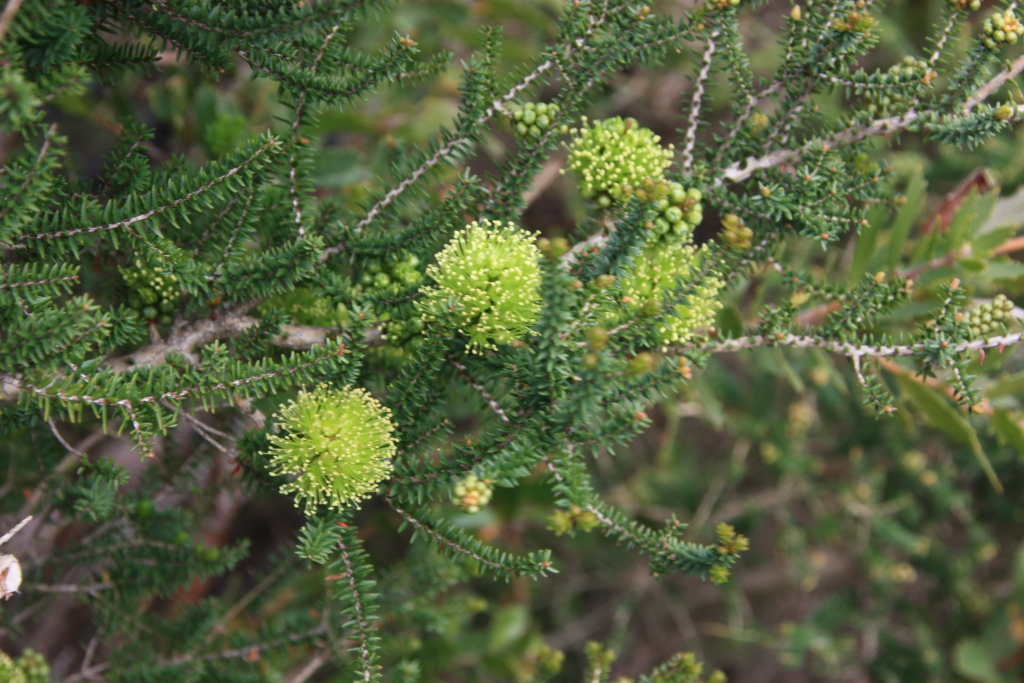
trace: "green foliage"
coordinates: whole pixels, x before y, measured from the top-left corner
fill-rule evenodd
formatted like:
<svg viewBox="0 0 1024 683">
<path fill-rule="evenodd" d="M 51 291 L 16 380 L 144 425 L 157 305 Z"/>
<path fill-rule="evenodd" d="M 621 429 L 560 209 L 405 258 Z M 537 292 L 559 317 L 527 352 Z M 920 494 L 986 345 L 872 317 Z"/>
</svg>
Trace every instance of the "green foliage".
<svg viewBox="0 0 1024 683">
<path fill-rule="evenodd" d="M 1022 556 L 1019 543 L 1024 407 L 1014 298 L 1024 297 L 1024 270 L 1015 258 L 1022 200 L 1000 196 L 985 173 L 947 195 L 932 220 L 917 220 L 973 155 L 1003 155 L 1002 179 L 1014 178 L 1022 59 L 999 64 L 1024 31 L 1010 6 L 971 27 L 968 0 L 941 1 L 924 50 L 902 44 L 895 14 L 852 0 L 794 6 L 715 0 L 672 17 L 632 0 L 554 4 L 133 0 L 101 2 L 27 0 L 7 4 L 0 20 L 0 149 L 0 451 L 8 478 L 0 488 L 4 521 L 37 516 L 6 551 L 20 555 L 25 581 L 0 622 L 5 640 L 63 621 L 88 624 L 51 653 L 55 678 L 120 681 L 479 680 L 612 679 L 612 646 L 590 644 L 577 662 L 595 589 L 565 588 L 584 562 L 631 577 L 622 608 L 610 613 L 608 640 L 618 648 L 632 613 L 650 615 L 683 574 L 735 608 L 709 630 L 741 647 L 773 648 L 781 664 L 828 676 L 882 680 L 1003 680 L 1019 673 Z M 842 589 L 804 602 L 805 620 L 771 626 L 748 622 L 746 558 L 756 553 L 802 592 L 813 592 L 834 551 L 849 575 Z M 698 683 L 704 672 L 695 655 L 678 654 L 643 676 L 631 660 L 621 669 L 644 683 Z M 617 79 L 657 73 L 664 60 L 682 92 L 680 117 L 668 98 L 646 94 L 639 80 L 605 98 Z M 0 655 L 0 676 L 35 683 L 51 676 L 44 658 L 28 650 L 17 660 Z M 777 44 L 750 39 L 749 26 L 780 26 Z"/>
</svg>

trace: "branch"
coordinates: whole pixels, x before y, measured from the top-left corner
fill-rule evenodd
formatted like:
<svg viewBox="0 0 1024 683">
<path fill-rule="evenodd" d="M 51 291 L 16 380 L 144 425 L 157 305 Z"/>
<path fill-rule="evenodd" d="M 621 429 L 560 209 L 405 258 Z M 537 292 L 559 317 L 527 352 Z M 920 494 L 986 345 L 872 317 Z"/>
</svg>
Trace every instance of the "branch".
<svg viewBox="0 0 1024 683">
<path fill-rule="evenodd" d="M 927 350 L 923 343 L 904 345 L 856 345 L 814 336 L 803 336 L 791 334 L 784 334 L 774 338 L 765 337 L 760 335 L 747 336 L 718 341 L 712 340 L 689 347 L 674 347 L 677 351 L 694 349 L 715 353 L 728 352 L 767 346 L 789 346 L 797 348 L 819 348 L 857 359 L 864 357 L 887 357 L 912 356 Z M 953 353 L 960 353 L 990 348 L 1000 348 L 1024 342 L 1024 332 L 1015 334 L 978 339 L 959 343 L 948 350 Z"/>
<path fill-rule="evenodd" d="M 193 349 L 220 339 L 234 338 L 260 323 L 258 319 L 245 315 L 256 303 L 250 303 L 221 313 L 215 318 L 204 318 L 172 330 L 167 340 L 148 345 L 130 354 L 110 360 L 108 364 L 112 369 L 123 372 L 133 368 L 163 364 L 168 352 L 177 352 L 193 363 L 197 362 Z M 283 325 L 281 329 L 282 334 L 273 336 L 272 342 L 275 346 L 296 350 L 307 350 L 312 346 L 324 344 L 331 329 L 302 325 Z"/>
<path fill-rule="evenodd" d="M 908 127 L 919 119 L 919 113 L 913 109 L 902 115 L 875 120 L 864 126 L 844 130 L 823 141 L 818 139 L 797 149 L 776 150 L 759 158 L 749 157 L 744 161 L 735 162 L 725 169 L 720 177 L 715 179 L 713 186 L 715 188 L 745 180 L 758 171 L 801 159 L 814 142 L 820 141 L 831 147 L 850 145 L 870 137 L 898 132 Z M 1009 80 L 1024 71 L 1024 55 L 1013 61 L 1008 69 L 1001 72 L 979 89 L 976 94 L 965 103 L 963 113 L 969 113 L 978 104 L 984 100 Z"/>
<path fill-rule="evenodd" d="M 21 236 L 25 240 L 43 240 L 70 237 L 81 234 L 88 234 L 113 230 L 119 228 L 129 228 L 133 225 L 147 220 L 153 217 L 167 212 L 189 202 L 214 187 L 225 182 L 232 177 L 243 171 L 259 157 L 280 142 L 275 138 L 270 138 L 249 157 L 220 175 L 211 179 L 195 189 L 167 203 L 126 219 L 105 224 L 51 232 L 26 235 Z M 5 245 L 13 248 L 27 248 L 28 244 L 17 244 Z"/>
</svg>

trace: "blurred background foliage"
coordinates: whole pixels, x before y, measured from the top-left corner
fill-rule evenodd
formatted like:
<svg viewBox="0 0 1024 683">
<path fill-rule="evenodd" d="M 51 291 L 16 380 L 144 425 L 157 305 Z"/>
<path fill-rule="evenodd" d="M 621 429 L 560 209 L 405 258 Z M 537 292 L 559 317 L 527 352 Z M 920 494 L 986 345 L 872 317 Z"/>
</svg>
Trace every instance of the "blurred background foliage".
<svg viewBox="0 0 1024 683">
<path fill-rule="evenodd" d="M 660 524 L 674 516 L 690 525 L 689 538 L 710 543 L 717 523 L 729 522 L 751 539 L 751 547 L 724 588 L 683 577 L 652 578 L 643 559 L 578 529 L 572 538 L 550 531 L 555 506 L 543 488 L 526 481 L 516 489 L 497 489 L 491 506 L 476 516 L 446 509 L 454 522 L 512 550 L 552 546 L 560 573 L 541 582 L 481 580 L 458 585 L 450 561 L 419 544 L 408 551 L 393 513 L 372 502 L 361 513 L 366 542 L 379 567 L 409 551 L 421 556 L 382 582 L 382 600 L 404 617 L 383 625 L 386 681 L 529 681 L 566 657 L 556 680 L 577 680 L 585 667 L 584 644 L 599 640 L 619 654 L 612 675 L 636 676 L 685 649 L 740 683 L 787 681 L 971 681 L 995 683 L 1024 680 L 1024 432 L 1020 427 L 1024 361 L 1019 348 L 982 359 L 983 415 L 965 415 L 941 389 L 888 362 L 881 375 L 900 399 L 894 416 L 880 419 L 866 406 L 847 359 L 820 351 L 767 348 L 716 356 L 691 381 L 650 409 L 653 425 L 642 438 L 592 463 L 605 497 L 636 518 Z M 879 271 L 913 273 L 921 296 L 879 327 L 894 329 L 921 321 L 934 306 L 927 289 L 958 276 L 982 302 L 999 293 L 1024 301 L 1024 263 L 998 250 L 1024 226 L 1022 127 L 969 151 L 908 136 L 877 144 L 894 168 L 907 202 L 896 210 L 878 209 L 868 227 L 828 253 L 806 239 L 792 238 L 783 261 L 833 282 L 852 282 Z M 559 0 L 402 1 L 355 38 L 358 46 L 380 45 L 395 32 L 414 38 L 428 55 L 447 49 L 455 54 L 449 73 L 411 88 L 391 88 L 347 110 L 328 110 L 321 116 L 315 174 L 318 195 L 355 203 L 386 183 L 396 148 L 419 145 L 457 113 L 459 64 L 478 46 L 480 26 L 503 26 L 502 73 L 514 71 L 552 39 Z M 85 179 L 98 174 L 120 120 L 129 116 L 157 130 L 148 153 L 156 163 L 215 159 L 254 134 L 284 127 L 273 83 L 251 77 L 242 63 L 215 82 L 169 52 L 150 77 L 94 85 L 83 95 L 57 98 L 52 112 L 69 141 L 69 172 Z M 219 508 L 218 487 L 238 486 L 221 471 L 181 499 L 182 514 L 204 522 L 210 548 L 249 540 L 249 556 L 230 574 L 173 598 L 166 610 L 188 610 L 199 596 L 216 595 L 224 606 L 245 600 L 255 621 L 322 585 L 322 572 L 305 572 L 288 547 L 302 520 L 285 498 L 259 498 Z M 618 75 L 589 116 L 633 116 L 672 143 L 694 56 L 682 52 L 660 67 Z M 723 335 L 749 322 L 768 303 L 791 300 L 809 325 L 828 313 L 772 270 L 732 279 L 720 323 Z M 939 18 L 939 2 L 898 0 L 885 4 L 878 47 L 862 66 L 884 69 L 908 56 L 922 56 L 926 32 Z M 559 175 L 565 150 L 538 176 L 522 226 L 550 237 L 572 235 L 585 210 L 570 178 Z M 45 653 L 59 676 L 87 643 L 80 606 L 19 633 L 8 628 L 4 647 L 29 645 Z M 788 6 L 773 1 L 743 14 L 743 35 L 755 72 L 769 76 L 781 59 L 775 37 Z M 160 459 L 167 472 L 190 467 L 210 449 L 185 424 Z M 484 175 L 515 144 L 508 124 L 493 126 L 472 171 Z M 452 386 L 449 418 L 468 439 L 476 430 L 469 391 Z M 36 453 L 12 453 L 8 463 L 63 455 L 44 425 L 37 425 Z M 815 103 L 827 111 L 865 104 L 838 89 Z M 716 73 L 712 99 L 725 117 L 730 90 L 724 73 Z M 249 660 L 268 671 L 285 670 L 295 657 L 274 654 Z M 125 459 L 128 445 L 111 440 L 93 451 Z M 655 12 L 679 15 L 691 2 L 651 2 Z M 709 213 L 697 235 L 712 240 L 722 225 Z M 10 476 L 3 495 L 14 496 L 32 483 Z M 979 26 L 975 26 L 951 37 L 963 52 Z M 325 669 L 316 680 L 346 680 L 344 673 Z"/>
</svg>

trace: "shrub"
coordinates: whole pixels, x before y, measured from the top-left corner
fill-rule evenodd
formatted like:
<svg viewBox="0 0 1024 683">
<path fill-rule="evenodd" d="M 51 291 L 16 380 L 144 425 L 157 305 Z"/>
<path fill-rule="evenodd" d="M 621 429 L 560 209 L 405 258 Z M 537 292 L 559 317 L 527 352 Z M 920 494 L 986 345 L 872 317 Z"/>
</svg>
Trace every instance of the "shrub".
<svg viewBox="0 0 1024 683">
<path fill-rule="evenodd" d="M 802 619 L 714 632 L 777 649 L 783 665 L 884 680 L 1000 679 L 1019 671 L 1020 568 L 1007 589 L 1023 510 L 1012 494 L 1022 480 L 1019 374 L 994 379 L 1021 340 L 1011 298 L 1021 284 L 1012 206 L 978 173 L 912 236 L 925 194 L 925 175 L 906 162 L 924 149 L 946 173 L 970 157 L 942 158 L 948 144 L 1012 160 L 1005 134 L 1020 120 L 1016 83 L 1024 58 L 1003 62 L 1022 31 L 1013 5 L 975 22 L 970 4 L 945 1 L 924 55 L 865 70 L 887 43 L 874 8 L 861 0 L 831 0 L 790 7 L 714 0 L 674 18 L 637 2 L 575 0 L 560 9 L 553 39 L 511 68 L 498 30 L 483 26 L 459 70 L 430 22 L 455 8 L 430 5 L 420 34 L 381 38 L 384 3 L 338 1 L 9 1 L 0 17 L 0 129 L 5 152 L 0 205 L 0 414 L 9 478 L 0 490 L 7 527 L 37 515 L 6 548 L 23 572 L 22 594 L 3 607 L 4 636 L 66 616 L 64 595 L 84 604 L 88 625 L 53 662 L 63 680 L 242 681 L 357 679 L 438 680 L 463 667 L 478 677 L 541 679 L 557 675 L 565 655 L 540 638 L 542 620 L 559 621 L 557 600 L 528 613 L 523 578 L 544 578 L 604 547 L 603 563 L 622 568 L 637 553 L 666 587 L 675 573 L 732 586 L 745 551 L 777 547 L 804 591 L 813 592 L 835 546 L 859 573 Z M 690 73 L 679 130 L 658 134 L 634 116 L 587 119 L 616 75 L 668 61 Z M 717 431 L 702 463 L 730 465 L 707 480 L 666 448 L 655 457 L 607 465 L 608 455 L 663 427 L 669 444 L 682 410 L 671 394 Z M 560 157 L 577 192 L 571 240 L 551 228 L 535 245 L 524 197 Z M 740 19 L 755 13 L 781 27 L 775 57 L 750 65 Z M 273 513 L 282 536 L 232 534 L 236 514 L 304 503 L 306 519 Z M 697 681 L 704 673 L 692 653 L 650 669 L 643 681 Z M 458 74 L 458 110 L 429 121 L 429 88 Z M 0 661 L 10 677 L 45 678 L 46 663 L 30 652 Z M 615 655 L 595 643 L 586 649 L 586 680 L 607 680 Z M 520 597 L 498 600 L 488 579 L 508 580 Z M 107 151 L 89 135 L 101 128 L 117 136 Z M 616 544 L 598 545 L 574 532 L 599 531 Z M 769 503 L 744 486 L 771 481 Z M 727 487 L 736 510 L 713 510 Z"/>
</svg>

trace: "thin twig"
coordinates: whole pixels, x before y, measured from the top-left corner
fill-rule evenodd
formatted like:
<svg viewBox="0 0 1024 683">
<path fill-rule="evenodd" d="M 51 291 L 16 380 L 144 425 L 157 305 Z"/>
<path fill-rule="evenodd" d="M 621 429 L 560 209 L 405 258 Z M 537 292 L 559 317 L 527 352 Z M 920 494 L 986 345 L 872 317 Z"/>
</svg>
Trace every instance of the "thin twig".
<svg viewBox="0 0 1024 683">
<path fill-rule="evenodd" d="M 2 42 L 8 31 L 12 23 L 17 12 L 22 4 L 23 0 L 8 0 L 2 14 L 0 14 L 0 42 Z"/>
<path fill-rule="evenodd" d="M 33 519 L 33 515 L 28 515 L 23 519 L 14 527 L 0 538 L 0 545 L 2 545 L 12 538 L 16 534 L 27 524 Z"/>
</svg>

